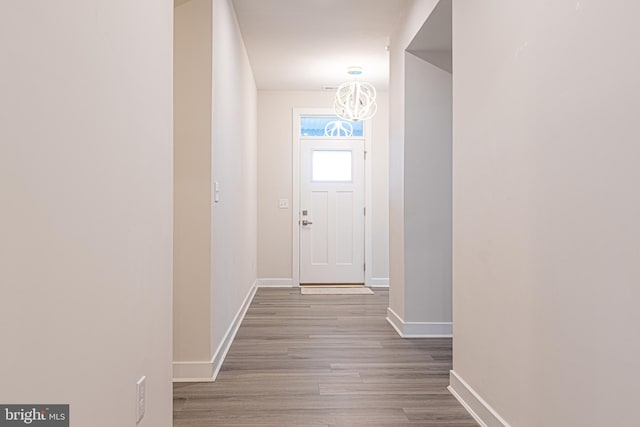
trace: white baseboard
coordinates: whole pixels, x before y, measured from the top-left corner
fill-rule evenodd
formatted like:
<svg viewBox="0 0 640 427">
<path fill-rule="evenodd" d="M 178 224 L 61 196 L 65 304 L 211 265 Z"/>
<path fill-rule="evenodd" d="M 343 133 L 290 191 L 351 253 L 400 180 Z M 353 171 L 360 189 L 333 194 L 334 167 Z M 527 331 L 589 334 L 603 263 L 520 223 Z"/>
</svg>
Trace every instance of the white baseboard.
<svg viewBox="0 0 640 427">
<path fill-rule="evenodd" d="M 367 284 L 367 286 L 376 287 L 389 287 L 389 278 L 370 278 Z"/>
<path fill-rule="evenodd" d="M 226 333 L 222 341 L 214 354 L 214 357 L 212 361 L 214 369 L 213 376 L 214 382 L 220 370 L 237 332 L 252 301 L 257 290 L 257 278 L 256 280 L 250 289 Z"/>
<path fill-rule="evenodd" d="M 211 382 L 214 380 L 213 375 L 213 360 L 209 361 L 200 361 L 178 362 L 173 362 L 173 382 Z"/>
<path fill-rule="evenodd" d="M 403 323 L 404 323 L 398 315 L 389 307 L 388 307 L 387 311 L 387 315 L 386 319 L 401 337 L 403 336 Z"/>
<path fill-rule="evenodd" d="M 474 389 L 469 386 L 455 371 L 450 370 L 450 384 L 448 389 L 476 421 L 483 427 L 511 427 L 492 407 L 477 394 Z"/>
<path fill-rule="evenodd" d="M 290 278 L 262 278 L 257 280 L 257 287 L 294 287 L 299 286 Z M 389 278 L 370 278 L 366 284 L 367 286 L 374 287 L 389 287 Z"/>
<path fill-rule="evenodd" d="M 258 281 L 256 280 L 250 289 L 212 358 L 210 361 L 178 362 L 173 362 L 173 382 L 211 382 L 215 380 L 221 368 L 226 356 L 245 315 L 247 310 L 251 303 L 258 287 Z"/>
<path fill-rule="evenodd" d="M 387 310 L 387 320 L 401 337 L 406 338 L 432 338 L 453 337 L 453 326 L 452 322 L 406 322 L 389 307 Z"/>
<path fill-rule="evenodd" d="M 293 282 L 293 279 L 289 278 L 262 278 L 257 280 L 257 287 L 294 287 L 298 286 Z"/>
</svg>

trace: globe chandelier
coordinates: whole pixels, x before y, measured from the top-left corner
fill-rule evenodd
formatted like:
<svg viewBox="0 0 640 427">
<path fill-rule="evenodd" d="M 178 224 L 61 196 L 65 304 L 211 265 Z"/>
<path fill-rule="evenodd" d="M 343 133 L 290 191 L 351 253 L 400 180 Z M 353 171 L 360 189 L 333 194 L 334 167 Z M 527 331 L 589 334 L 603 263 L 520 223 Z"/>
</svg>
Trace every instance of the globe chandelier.
<svg viewBox="0 0 640 427">
<path fill-rule="evenodd" d="M 343 120 L 356 121 L 360 121 L 370 119 L 377 112 L 376 95 L 376 90 L 372 84 L 358 81 L 356 77 L 362 74 L 362 68 L 358 67 L 350 67 L 347 72 L 350 75 L 354 76 L 354 80 L 340 85 L 337 89 L 334 104 L 334 111 L 337 116 Z"/>
</svg>

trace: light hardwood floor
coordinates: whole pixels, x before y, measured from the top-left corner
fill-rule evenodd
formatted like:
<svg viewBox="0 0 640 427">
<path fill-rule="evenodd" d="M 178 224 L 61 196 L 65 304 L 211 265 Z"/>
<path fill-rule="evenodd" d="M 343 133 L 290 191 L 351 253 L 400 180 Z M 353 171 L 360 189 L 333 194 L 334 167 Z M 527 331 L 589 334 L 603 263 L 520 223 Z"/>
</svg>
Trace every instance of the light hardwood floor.
<svg viewBox="0 0 640 427">
<path fill-rule="evenodd" d="M 201 426 L 324 427 L 478 426 L 447 390 L 448 373 L 451 368 L 451 339 L 401 339 L 385 319 L 389 292 L 377 288 L 374 295 L 300 295 L 298 288 L 274 289 L 258 289 L 215 383 L 179 383 L 174 385 L 174 427 Z"/>
</svg>

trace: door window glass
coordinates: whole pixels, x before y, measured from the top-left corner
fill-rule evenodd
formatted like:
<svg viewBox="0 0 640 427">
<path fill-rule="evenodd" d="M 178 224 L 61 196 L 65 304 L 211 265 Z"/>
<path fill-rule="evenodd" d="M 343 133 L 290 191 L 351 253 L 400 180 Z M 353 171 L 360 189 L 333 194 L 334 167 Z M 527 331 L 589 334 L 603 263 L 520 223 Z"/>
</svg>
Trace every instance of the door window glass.
<svg viewBox="0 0 640 427">
<path fill-rule="evenodd" d="M 314 150 L 312 153 L 312 181 L 317 182 L 352 182 L 352 152 L 345 150 L 336 151 L 324 150 Z"/>
</svg>

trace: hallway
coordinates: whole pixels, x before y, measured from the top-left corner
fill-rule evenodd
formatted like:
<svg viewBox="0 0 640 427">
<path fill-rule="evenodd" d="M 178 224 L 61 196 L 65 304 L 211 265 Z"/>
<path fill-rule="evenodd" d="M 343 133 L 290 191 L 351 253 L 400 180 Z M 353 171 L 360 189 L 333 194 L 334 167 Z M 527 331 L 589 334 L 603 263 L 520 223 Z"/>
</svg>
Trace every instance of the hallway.
<svg viewBox="0 0 640 427">
<path fill-rule="evenodd" d="M 302 296 L 297 288 L 260 288 L 256 294 L 215 383 L 174 383 L 174 427 L 201 426 L 317 426 L 345 427 L 368 426 L 473 426 L 477 425 L 447 389 L 451 364 L 451 339 L 401 339 L 384 318 L 388 304 L 388 290 L 375 287 L 375 295 L 350 295 Z"/>
</svg>

